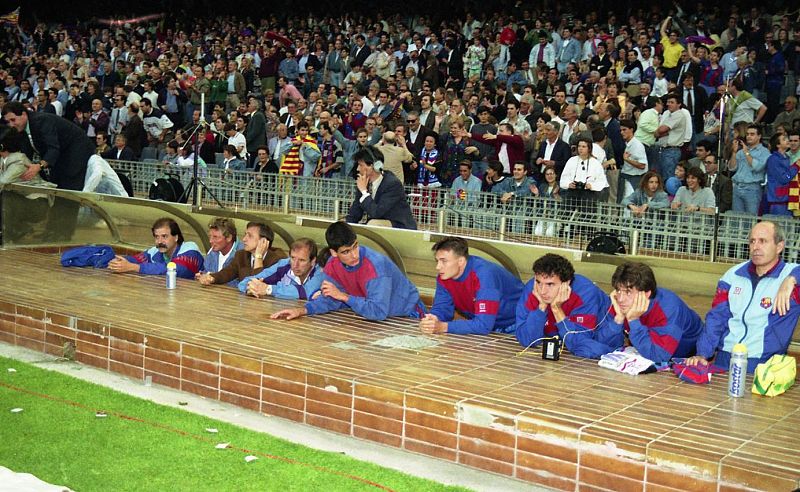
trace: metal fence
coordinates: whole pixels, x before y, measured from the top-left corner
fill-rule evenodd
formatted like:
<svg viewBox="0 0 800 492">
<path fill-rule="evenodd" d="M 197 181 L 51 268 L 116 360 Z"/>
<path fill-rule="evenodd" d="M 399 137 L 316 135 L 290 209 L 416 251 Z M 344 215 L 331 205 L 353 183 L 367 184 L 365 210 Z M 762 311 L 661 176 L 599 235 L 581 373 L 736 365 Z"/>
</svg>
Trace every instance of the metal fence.
<svg viewBox="0 0 800 492">
<path fill-rule="evenodd" d="M 628 253 L 651 256 L 729 262 L 743 261 L 748 258 L 748 231 L 759 218 L 730 212 L 716 215 L 675 210 L 652 210 L 639 217 L 620 205 L 601 202 L 585 202 L 580 204 L 537 197 L 515 198 L 505 203 L 496 195 L 489 193 L 474 193 L 468 196 L 455 197 L 450 190 L 406 187 L 409 202 L 419 229 L 441 233 L 584 250 L 589 242 L 600 233 L 613 234 L 623 243 Z M 208 207 L 220 205 L 227 208 L 275 212 L 337 220 L 345 216 L 356 194 L 354 182 L 349 179 L 310 178 L 246 172 L 227 172 L 214 166 L 201 173 L 207 189 L 201 193 L 201 203 Z M 147 197 L 153 182 L 169 173 L 188 188 L 192 170 L 165 166 L 159 162 L 110 161 L 112 167 L 128 176 L 137 197 Z M 770 217 L 784 227 L 787 236 L 785 258 L 790 261 L 800 261 L 800 221 L 785 217 Z"/>
</svg>

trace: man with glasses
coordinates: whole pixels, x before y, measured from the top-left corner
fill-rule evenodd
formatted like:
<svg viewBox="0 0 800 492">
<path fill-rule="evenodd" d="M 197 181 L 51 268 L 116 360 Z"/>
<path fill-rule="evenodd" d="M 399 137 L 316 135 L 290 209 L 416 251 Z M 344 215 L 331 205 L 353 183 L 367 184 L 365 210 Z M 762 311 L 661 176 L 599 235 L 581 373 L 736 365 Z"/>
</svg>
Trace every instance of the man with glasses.
<svg viewBox="0 0 800 492">
<path fill-rule="evenodd" d="M 359 245 L 358 238 L 351 226 L 343 222 L 335 222 L 328 227 L 325 235 L 331 257 L 324 268 L 324 275 L 320 290 L 320 294 L 302 307 L 281 310 L 271 315 L 272 319 L 285 318 L 289 320 L 308 315 L 317 315 L 348 308 L 358 315 L 373 321 L 380 321 L 393 316 L 421 318 L 425 311 L 417 289 L 390 258 L 368 247 Z"/>
<path fill-rule="evenodd" d="M 706 186 L 713 191 L 717 208 L 719 213 L 724 213 L 732 208 L 733 194 L 733 190 L 732 183 L 729 177 L 719 173 L 719 166 L 716 156 L 712 153 L 708 153 L 705 157 L 703 162 L 707 176 L 707 181 Z"/>
</svg>

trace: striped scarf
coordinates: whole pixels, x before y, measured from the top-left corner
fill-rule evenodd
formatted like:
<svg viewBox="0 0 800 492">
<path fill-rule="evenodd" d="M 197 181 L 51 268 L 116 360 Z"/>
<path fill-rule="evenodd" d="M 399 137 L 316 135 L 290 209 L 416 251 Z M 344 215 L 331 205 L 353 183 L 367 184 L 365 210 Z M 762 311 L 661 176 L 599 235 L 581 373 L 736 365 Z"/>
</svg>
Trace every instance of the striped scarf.
<svg viewBox="0 0 800 492">
<path fill-rule="evenodd" d="M 281 163 L 279 171 L 280 174 L 295 175 L 302 175 L 304 162 L 301 160 L 300 151 L 303 143 L 307 143 L 315 148 L 318 148 L 316 141 L 313 137 L 307 136 L 302 141 L 298 139 L 294 140 L 290 149 L 285 155 Z"/>
<path fill-rule="evenodd" d="M 419 166 L 417 170 L 417 183 L 422 186 L 427 186 L 439 182 L 438 178 L 435 173 L 428 170 L 424 165 L 434 166 L 438 159 L 439 153 L 437 149 L 428 150 L 423 147 L 419 161 Z"/>
</svg>

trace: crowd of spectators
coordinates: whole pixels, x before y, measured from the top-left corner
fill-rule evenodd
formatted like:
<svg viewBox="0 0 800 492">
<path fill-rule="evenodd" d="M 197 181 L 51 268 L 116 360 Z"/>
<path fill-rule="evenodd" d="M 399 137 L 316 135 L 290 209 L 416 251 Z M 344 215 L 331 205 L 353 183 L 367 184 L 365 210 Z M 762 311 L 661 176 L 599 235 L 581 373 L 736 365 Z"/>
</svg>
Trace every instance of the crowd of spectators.
<svg viewBox="0 0 800 492">
<path fill-rule="evenodd" d="M 375 145 L 384 157 L 384 169 L 409 186 L 452 189 L 455 198 L 469 205 L 469 196 L 480 190 L 496 194 L 504 202 L 526 196 L 620 203 L 637 214 L 670 206 L 688 211 L 792 214 L 792 189 L 797 190 L 797 162 L 800 155 L 800 112 L 797 108 L 800 37 L 800 11 L 766 12 L 757 6 L 745 11 L 735 5 L 677 4 L 620 12 L 549 12 L 519 3 L 511 12 L 468 12 L 436 22 L 424 14 L 270 16 L 256 20 L 229 17 L 182 20 L 172 15 L 131 23 L 5 27 L 0 60 L 0 105 L 16 100 L 36 111 L 52 112 L 79 125 L 106 159 L 155 158 L 175 166 L 191 166 L 196 151 L 202 165 L 218 165 L 230 171 L 268 172 L 328 178 L 355 178 L 359 167 L 352 157 L 366 145 Z M 197 128 L 202 116 L 209 126 Z"/>
</svg>

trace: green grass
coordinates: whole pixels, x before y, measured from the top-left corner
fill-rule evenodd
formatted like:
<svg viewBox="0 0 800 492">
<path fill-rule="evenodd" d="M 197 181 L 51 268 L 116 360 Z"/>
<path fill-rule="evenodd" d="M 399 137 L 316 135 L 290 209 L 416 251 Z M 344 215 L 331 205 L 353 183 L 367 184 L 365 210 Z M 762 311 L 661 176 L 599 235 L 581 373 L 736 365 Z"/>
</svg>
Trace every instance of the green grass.
<svg viewBox="0 0 800 492">
<path fill-rule="evenodd" d="M 136 398 L 61 374 L 9 359 L 0 357 L 0 464 L 15 471 L 31 473 L 48 482 L 67 486 L 77 491 L 210 490 L 218 491 L 271 490 L 378 490 L 382 489 L 424 491 L 461 490 L 356 460 L 340 454 L 316 450 L 208 418 Z M 215 449 L 216 443 L 230 442 L 231 448 Z M 259 459 L 248 464 L 243 458 L 255 454 Z M 98 419 L 96 411 L 104 411 L 108 417 Z M 207 433 L 206 428 L 218 428 L 219 434 Z M 23 408 L 21 413 L 12 413 L 11 408 Z M 8 367 L 16 368 L 16 373 L 7 372 Z"/>
</svg>

